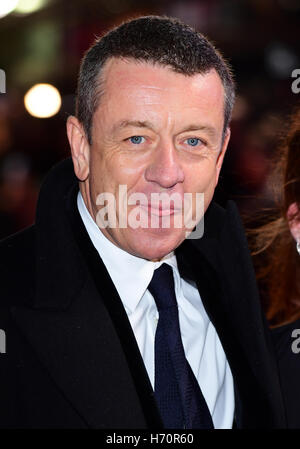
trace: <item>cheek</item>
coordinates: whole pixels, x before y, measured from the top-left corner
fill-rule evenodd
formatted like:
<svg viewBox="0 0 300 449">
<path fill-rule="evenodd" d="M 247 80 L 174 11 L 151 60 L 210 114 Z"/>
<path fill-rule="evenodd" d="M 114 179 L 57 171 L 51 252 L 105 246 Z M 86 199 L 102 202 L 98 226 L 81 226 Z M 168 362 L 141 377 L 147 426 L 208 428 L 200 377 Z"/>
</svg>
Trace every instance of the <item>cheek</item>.
<svg viewBox="0 0 300 449">
<path fill-rule="evenodd" d="M 91 158 L 91 190 L 94 196 L 102 192 L 111 192 L 118 196 L 119 189 L 119 185 L 126 185 L 128 192 L 132 189 L 134 189 L 143 178 L 146 165 L 144 162 L 127 156 L 112 149 L 111 153 L 106 151 L 104 155 L 98 156 Z"/>
<path fill-rule="evenodd" d="M 216 169 L 215 165 L 205 164 L 205 167 L 198 167 L 198 169 L 191 170 L 186 177 L 187 181 L 185 188 L 185 192 L 189 192 L 193 193 L 193 211 L 199 210 L 196 201 L 196 197 L 195 193 L 199 193 L 204 194 L 204 197 L 201 197 L 201 205 L 204 200 L 204 212 L 205 212 L 213 196 L 215 188 L 216 178 Z"/>
<path fill-rule="evenodd" d="M 200 166 L 191 170 L 186 174 L 186 178 L 187 182 L 185 191 L 203 193 L 207 193 L 214 189 L 216 182 L 216 177 L 217 173 L 215 164 L 209 166 L 208 164 L 205 166 Z"/>
</svg>

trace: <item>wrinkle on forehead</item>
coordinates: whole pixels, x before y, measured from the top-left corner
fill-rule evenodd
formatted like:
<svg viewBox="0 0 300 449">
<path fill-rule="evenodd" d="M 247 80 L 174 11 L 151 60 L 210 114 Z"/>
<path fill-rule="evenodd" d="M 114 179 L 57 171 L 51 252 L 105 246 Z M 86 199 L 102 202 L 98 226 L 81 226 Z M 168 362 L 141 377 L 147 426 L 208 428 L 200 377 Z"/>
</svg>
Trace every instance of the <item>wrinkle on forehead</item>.
<svg viewBox="0 0 300 449">
<path fill-rule="evenodd" d="M 133 98 L 136 104 L 139 105 L 158 105 L 162 104 L 162 98 L 160 94 L 161 91 L 154 90 L 150 89 L 148 90 L 144 90 L 142 89 L 137 92 L 133 92 L 132 93 L 130 89 L 128 89 L 127 97 L 128 99 Z M 126 88 L 123 90 L 127 90 Z"/>
<path fill-rule="evenodd" d="M 217 73 L 196 74 L 190 77 L 175 73 L 164 67 L 156 66 L 146 63 L 137 65 L 134 61 L 115 60 L 114 63 L 110 62 L 105 68 L 105 83 L 103 107 L 101 120 L 105 120 L 108 116 L 115 117 L 116 112 L 120 113 L 122 107 L 122 114 L 121 119 L 125 120 L 146 121 L 152 123 L 152 128 L 159 130 L 175 129 L 175 131 L 194 123 L 204 124 L 202 120 L 209 121 L 211 116 L 215 121 L 216 111 L 223 121 L 223 111 L 222 104 L 224 100 L 224 93 L 222 84 Z"/>
<path fill-rule="evenodd" d="M 166 91 L 167 89 L 168 88 L 164 88 L 155 86 L 145 85 L 141 85 L 141 88 L 150 89 L 154 89 L 162 91 Z"/>
<path fill-rule="evenodd" d="M 203 92 L 210 83 L 211 77 L 220 77 L 214 69 L 206 73 L 198 73 L 191 77 L 176 73 L 164 66 L 150 64 L 150 63 L 132 60 L 121 60 L 117 58 L 113 58 L 107 62 L 102 73 L 105 84 L 103 93 L 109 96 L 115 92 L 122 91 L 129 98 L 134 98 L 140 104 L 159 105 L 170 96 L 176 95 L 178 90 L 181 90 L 186 99 L 189 100 L 189 93 L 185 90 L 193 91 L 193 96 L 197 102 L 197 97 L 203 102 Z M 216 98 L 224 95 L 222 83 L 220 79 L 220 86 L 212 92 L 210 92 L 210 96 Z M 176 86 L 172 81 L 175 75 L 177 79 Z M 187 77 L 189 82 L 187 86 L 186 81 Z M 144 80 L 144 72 L 147 76 Z"/>
</svg>

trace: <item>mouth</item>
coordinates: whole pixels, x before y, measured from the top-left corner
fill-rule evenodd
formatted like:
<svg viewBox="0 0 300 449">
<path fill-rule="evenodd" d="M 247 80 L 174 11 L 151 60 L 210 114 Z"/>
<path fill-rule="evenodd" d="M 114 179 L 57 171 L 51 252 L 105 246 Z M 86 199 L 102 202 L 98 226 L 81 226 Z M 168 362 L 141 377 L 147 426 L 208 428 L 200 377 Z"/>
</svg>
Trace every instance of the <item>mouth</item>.
<svg viewBox="0 0 300 449">
<path fill-rule="evenodd" d="M 180 212 L 181 212 L 181 209 L 177 208 L 175 208 L 171 205 L 167 207 L 163 208 L 162 205 L 157 206 L 151 205 L 145 205 L 141 204 L 140 207 L 150 215 L 154 215 L 160 217 L 166 216 L 170 215 L 171 216 Z"/>
</svg>

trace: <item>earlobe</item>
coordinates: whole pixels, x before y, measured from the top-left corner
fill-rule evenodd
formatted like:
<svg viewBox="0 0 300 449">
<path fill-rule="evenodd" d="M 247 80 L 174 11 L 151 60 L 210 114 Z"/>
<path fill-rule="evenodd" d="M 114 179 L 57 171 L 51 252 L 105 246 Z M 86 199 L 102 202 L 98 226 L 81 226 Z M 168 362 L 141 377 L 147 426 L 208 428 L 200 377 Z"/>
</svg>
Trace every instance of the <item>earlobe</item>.
<svg viewBox="0 0 300 449">
<path fill-rule="evenodd" d="M 89 172 L 89 155 L 90 147 L 87 141 L 83 127 L 76 117 L 70 116 L 67 121 L 67 134 L 70 146 L 74 169 L 75 174 L 80 181 L 84 181 L 88 178 Z"/>
<path fill-rule="evenodd" d="M 300 212 L 297 203 L 292 203 L 289 207 L 287 213 L 287 220 L 289 225 L 290 231 L 294 239 L 297 241 L 300 239 Z"/>
</svg>

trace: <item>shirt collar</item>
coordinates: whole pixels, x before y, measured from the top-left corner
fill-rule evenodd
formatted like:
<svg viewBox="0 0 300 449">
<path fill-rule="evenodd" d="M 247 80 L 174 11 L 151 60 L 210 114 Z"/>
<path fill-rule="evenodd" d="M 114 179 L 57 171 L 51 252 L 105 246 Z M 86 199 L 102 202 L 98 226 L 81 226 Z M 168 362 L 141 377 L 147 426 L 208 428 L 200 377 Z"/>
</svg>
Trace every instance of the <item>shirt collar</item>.
<svg viewBox="0 0 300 449">
<path fill-rule="evenodd" d="M 77 197 L 77 206 L 85 227 L 93 244 L 104 263 L 115 286 L 124 305 L 130 314 L 134 311 L 145 292 L 152 278 L 154 270 L 158 268 L 164 262 L 168 264 L 178 272 L 176 257 L 173 250 L 159 261 L 155 262 L 135 256 L 123 250 L 110 241 L 103 233 L 91 216 L 85 205 L 80 190 Z"/>
</svg>

